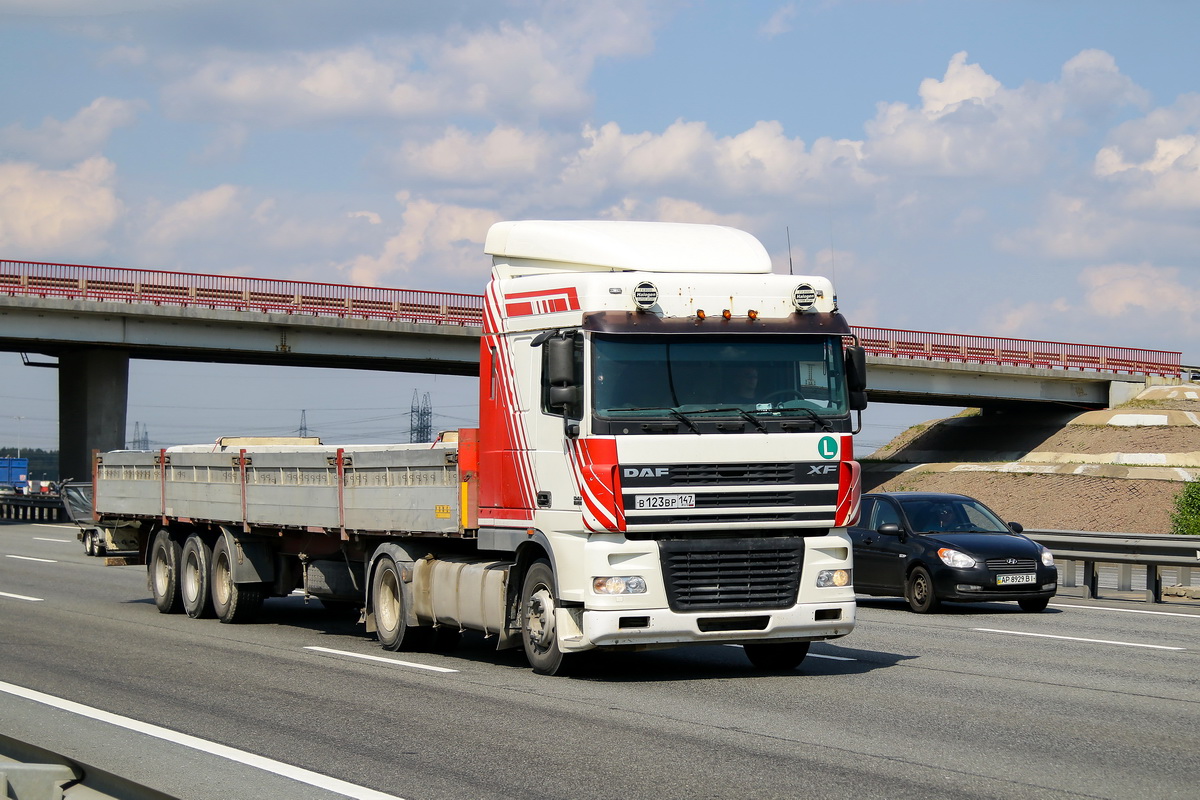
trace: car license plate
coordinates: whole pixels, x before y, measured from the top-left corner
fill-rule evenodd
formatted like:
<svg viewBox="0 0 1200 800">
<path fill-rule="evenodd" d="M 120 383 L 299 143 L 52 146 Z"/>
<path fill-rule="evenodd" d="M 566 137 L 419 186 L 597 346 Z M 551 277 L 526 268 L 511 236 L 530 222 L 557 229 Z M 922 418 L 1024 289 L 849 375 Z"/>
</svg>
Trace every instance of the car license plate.
<svg viewBox="0 0 1200 800">
<path fill-rule="evenodd" d="M 672 509 L 695 508 L 695 494 L 657 494 L 655 495 L 635 495 L 635 508 L 639 510 L 658 509 Z"/>
<path fill-rule="evenodd" d="M 1005 574 L 997 576 L 997 585 L 1030 584 L 1036 583 L 1036 574 L 1028 573 L 1023 574 Z"/>
</svg>

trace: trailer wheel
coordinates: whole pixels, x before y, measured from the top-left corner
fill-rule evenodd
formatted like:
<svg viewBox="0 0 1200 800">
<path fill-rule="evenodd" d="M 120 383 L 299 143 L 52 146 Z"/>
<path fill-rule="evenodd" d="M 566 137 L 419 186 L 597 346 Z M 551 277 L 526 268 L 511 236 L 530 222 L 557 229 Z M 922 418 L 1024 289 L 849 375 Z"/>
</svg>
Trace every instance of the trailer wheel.
<svg viewBox="0 0 1200 800">
<path fill-rule="evenodd" d="M 84 540 L 85 554 L 88 556 L 97 556 L 95 535 L 93 531 L 89 530 L 84 532 Z"/>
<path fill-rule="evenodd" d="M 408 627 L 403 597 L 403 576 L 395 560 L 388 556 L 383 556 L 379 560 L 374 573 L 372 584 L 371 601 L 379 643 L 385 650 L 396 651 L 417 647 L 427 643 L 431 629 Z"/>
<path fill-rule="evenodd" d="M 533 563 L 527 573 L 523 583 L 521 605 L 521 627 L 524 650 L 527 660 L 535 673 L 547 675 L 562 674 L 570 660 L 559 648 L 555 622 L 555 610 L 556 606 L 553 571 L 549 562 L 543 559 Z"/>
<path fill-rule="evenodd" d="M 164 529 L 160 529 L 154 537 L 150 550 L 148 561 L 148 573 L 150 587 L 156 607 L 162 614 L 177 614 L 183 610 L 180 577 L 181 548 L 177 541 Z"/>
<path fill-rule="evenodd" d="M 760 670 L 774 672 L 785 672 L 793 670 L 803 661 L 807 654 L 810 646 L 809 642 L 790 643 L 786 642 L 763 642 L 761 643 L 748 643 L 743 646 L 745 654 L 753 666 Z"/>
<path fill-rule="evenodd" d="M 264 597 L 264 590 L 262 584 L 254 583 L 235 583 L 232 574 L 232 559 L 227 538 L 221 535 L 213 547 L 210 579 L 213 609 L 220 622 L 233 624 L 251 621 L 261 607 Z"/>
<path fill-rule="evenodd" d="M 194 619 L 204 618 L 213 616 L 213 608 L 211 588 L 211 574 L 212 548 L 199 534 L 191 534 L 183 546 L 180 571 L 180 584 L 184 611 Z"/>
</svg>

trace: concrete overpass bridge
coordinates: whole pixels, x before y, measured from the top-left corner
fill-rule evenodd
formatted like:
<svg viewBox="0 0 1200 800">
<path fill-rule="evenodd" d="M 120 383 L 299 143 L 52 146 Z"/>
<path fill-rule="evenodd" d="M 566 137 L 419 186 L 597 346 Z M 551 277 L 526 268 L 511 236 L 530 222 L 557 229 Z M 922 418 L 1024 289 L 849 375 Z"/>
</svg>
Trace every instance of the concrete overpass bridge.
<svg viewBox="0 0 1200 800">
<path fill-rule="evenodd" d="M 484 298 L 475 295 L 21 261 L 0 261 L 0 350 L 25 354 L 26 364 L 59 368 L 60 458 L 63 474 L 89 474 L 90 451 L 124 447 L 129 358 L 364 369 L 452 375 L 475 375 Z M 863 327 L 853 328 L 868 352 L 870 401 L 991 408 L 1031 405 L 1103 408 L 1135 395 L 1149 380 L 1179 381 L 1182 368 L 1179 352 Z M 48 363 L 28 354 L 58 359 Z"/>
</svg>

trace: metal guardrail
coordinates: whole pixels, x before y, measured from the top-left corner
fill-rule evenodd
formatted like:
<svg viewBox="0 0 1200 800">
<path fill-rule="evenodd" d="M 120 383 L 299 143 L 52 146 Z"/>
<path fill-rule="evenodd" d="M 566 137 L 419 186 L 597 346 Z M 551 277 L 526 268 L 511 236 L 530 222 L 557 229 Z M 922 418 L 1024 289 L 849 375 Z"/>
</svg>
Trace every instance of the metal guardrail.
<svg viewBox="0 0 1200 800">
<path fill-rule="evenodd" d="M 1099 597 L 1099 563 L 1138 565 L 1146 567 L 1146 598 L 1148 602 L 1162 603 L 1162 567 L 1200 568 L 1200 537 L 1173 535 L 1106 533 L 1052 530 L 1044 531 L 1025 530 L 1024 534 L 1050 550 L 1056 558 L 1082 562 L 1084 566 L 1084 586 L 1087 599 Z"/>
<path fill-rule="evenodd" d="M 63 515 L 64 509 L 61 497 L 56 494 L 42 494 L 22 495 L 13 494 L 9 495 L 0 495 L 0 519 L 58 521 Z"/>
<path fill-rule="evenodd" d="M 66 298 L 97 301 L 220 308 L 256 312 L 370 318 L 468 326 L 482 326 L 483 295 L 476 295 L 175 272 L 9 260 L 0 260 L 0 294 Z M 1180 352 L 856 326 L 851 327 L 868 353 L 875 356 L 1147 375 L 1176 376 L 1183 375 Z"/>
</svg>

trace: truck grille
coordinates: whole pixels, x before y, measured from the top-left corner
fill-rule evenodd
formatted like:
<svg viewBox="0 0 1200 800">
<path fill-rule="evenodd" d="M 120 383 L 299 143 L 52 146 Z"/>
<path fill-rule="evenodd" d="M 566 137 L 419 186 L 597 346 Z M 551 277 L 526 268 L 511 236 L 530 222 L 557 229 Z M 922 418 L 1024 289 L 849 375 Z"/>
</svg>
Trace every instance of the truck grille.
<svg viewBox="0 0 1200 800">
<path fill-rule="evenodd" d="M 797 464 L 790 462 L 781 463 L 749 463 L 673 465 L 668 485 L 679 486 L 778 484 L 792 483 L 796 481 Z"/>
<path fill-rule="evenodd" d="M 684 611 L 789 608 L 796 603 L 803 561 L 804 539 L 790 537 L 765 540 L 753 539 L 722 539 L 714 540 L 660 541 L 660 552 L 670 608 L 675 611 Z"/>
</svg>

